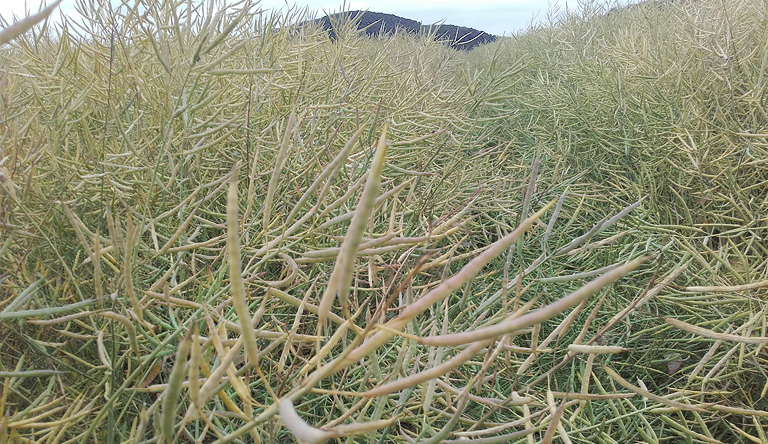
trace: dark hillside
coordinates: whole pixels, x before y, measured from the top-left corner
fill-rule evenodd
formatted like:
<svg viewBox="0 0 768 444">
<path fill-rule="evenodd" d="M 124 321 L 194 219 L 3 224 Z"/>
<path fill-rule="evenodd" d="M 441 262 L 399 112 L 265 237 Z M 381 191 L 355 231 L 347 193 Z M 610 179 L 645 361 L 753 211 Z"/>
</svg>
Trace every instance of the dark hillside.
<svg viewBox="0 0 768 444">
<path fill-rule="evenodd" d="M 436 25 L 424 25 L 417 21 L 389 14 L 367 11 L 349 11 L 329 15 L 316 20 L 328 31 L 331 38 L 335 38 L 334 25 L 346 19 L 353 19 L 358 25 L 358 29 L 364 30 L 366 35 L 374 37 L 381 35 L 391 35 L 400 30 L 416 35 L 421 34 L 434 34 L 436 39 L 444 42 L 452 48 L 462 50 L 470 50 L 476 46 L 494 41 L 497 37 L 479 30 L 467 27 L 446 24 Z"/>
</svg>

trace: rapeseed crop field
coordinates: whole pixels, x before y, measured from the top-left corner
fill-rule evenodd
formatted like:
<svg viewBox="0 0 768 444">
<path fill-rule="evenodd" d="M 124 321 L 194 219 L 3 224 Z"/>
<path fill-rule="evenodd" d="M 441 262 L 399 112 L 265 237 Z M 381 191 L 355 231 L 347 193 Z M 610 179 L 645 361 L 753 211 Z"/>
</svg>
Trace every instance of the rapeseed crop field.
<svg viewBox="0 0 768 444">
<path fill-rule="evenodd" d="M 667 0 L 620 7 L 585 1 L 579 11 L 552 15 L 548 23 L 467 51 L 457 51 L 426 35 L 364 36 L 351 18 L 334 23 L 335 39 L 297 9 L 279 15 L 261 9 L 258 2 L 79 1 L 79 16 L 55 23 L 41 15 L 0 30 L 0 443 L 20 443 L 528 443 L 768 443 L 768 304 L 768 3 L 764 0 Z"/>
</svg>

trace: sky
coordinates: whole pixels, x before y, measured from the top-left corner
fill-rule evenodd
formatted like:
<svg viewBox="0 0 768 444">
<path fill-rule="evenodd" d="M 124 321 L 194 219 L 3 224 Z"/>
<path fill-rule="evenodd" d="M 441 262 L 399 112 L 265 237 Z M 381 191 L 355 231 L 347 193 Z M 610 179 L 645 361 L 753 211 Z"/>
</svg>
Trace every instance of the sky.
<svg viewBox="0 0 768 444">
<path fill-rule="evenodd" d="M 437 23 L 443 21 L 447 24 L 471 27 L 496 35 L 509 35 L 526 29 L 530 23 L 546 20 L 547 13 L 552 7 L 563 11 L 568 5 L 566 0 L 393 0 L 377 1 L 347 0 L 345 6 L 342 0 L 289 0 L 262 0 L 259 5 L 265 9 L 278 9 L 296 5 L 300 7 L 308 6 L 311 11 L 317 11 L 316 17 L 321 17 L 326 12 L 337 12 L 345 8 L 349 10 L 367 10 L 398 15 L 427 24 Z M 14 13 L 19 17 L 26 11 L 36 12 L 40 6 L 40 0 L 0 0 L 0 16 L 11 22 Z M 63 14 L 75 14 L 75 0 L 64 0 L 60 8 Z M 576 6 L 577 0 L 569 0 L 571 6 Z M 59 12 L 54 12 L 54 16 L 58 16 Z M 47 0 L 48 5 L 54 0 Z"/>
</svg>

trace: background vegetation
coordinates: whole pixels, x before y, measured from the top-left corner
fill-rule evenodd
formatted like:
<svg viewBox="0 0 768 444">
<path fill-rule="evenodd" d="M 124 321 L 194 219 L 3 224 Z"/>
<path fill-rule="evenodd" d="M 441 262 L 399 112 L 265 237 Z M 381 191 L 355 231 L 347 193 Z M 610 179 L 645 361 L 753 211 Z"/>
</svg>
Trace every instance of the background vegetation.
<svg viewBox="0 0 768 444">
<path fill-rule="evenodd" d="M 372 442 L 766 442 L 766 294 L 768 286 L 768 121 L 767 117 L 768 3 L 762 0 L 653 1 L 618 9 L 587 2 L 579 14 L 555 14 L 548 25 L 462 53 L 428 39 L 398 34 L 379 41 L 360 35 L 353 23 L 338 23 L 333 42 L 320 27 L 297 28 L 301 12 L 275 17 L 246 1 L 231 5 L 163 0 L 109 6 L 108 2 L 81 2 L 82 17 L 56 29 L 36 28 L 0 48 L 0 442 L 88 443 L 357 441 Z"/>
<path fill-rule="evenodd" d="M 368 36 L 379 37 L 390 36 L 397 33 L 424 34 L 429 35 L 455 49 L 470 50 L 480 45 L 495 41 L 497 37 L 476 29 L 467 27 L 441 23 L 437 24 L 423 24 L 417 21 L 393 15 L 378 12 L 357 10 L 329 14 L 315 21 L 328 31 L 331 39 L 335 38 L 334 27 L 344 21 L 351 21 Z"/>
</svg>

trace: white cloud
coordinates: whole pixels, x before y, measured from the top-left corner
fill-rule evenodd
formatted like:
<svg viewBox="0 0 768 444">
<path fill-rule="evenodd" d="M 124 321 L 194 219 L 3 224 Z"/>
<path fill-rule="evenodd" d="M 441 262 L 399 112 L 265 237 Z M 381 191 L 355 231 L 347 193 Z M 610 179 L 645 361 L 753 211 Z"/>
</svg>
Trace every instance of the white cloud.
<svg viewBox="0 0 768 444">
<path fill-rule="evenodd" d="M 290 5 L 307 6 L 319 16 L 326 12 L 337 12 L 345 8 L 349 10 L 366 10 L 394 14 L 426 23 L 433 23 L 441 21 L 451 24 L 471 27 L 495 34 L 509 33 L 524 29 L 535 15 L 539 18 L 544 17 L 548 8 L 556 4 L 564 5 L 566 0 L 419 0 L 395 0 L 379 1 L 351 0 L 347 1 L 311 0 L 298 1 L 292 0 L 261 0 L 260 7 L 267 9 L 280 9 Z M 24 14 L 25 10 L 34 12 L 39 9 L 39 3 L 35 0 L 0 0 L 0 15 L 10 21 L 13 14 L 19 16 Z M 64 0 L 60 9 L 64 14 L 74 14 L 74 0 Z M 48 5 L 54 0 L 47 0 Z M 58 16 L 59 12 L 55 12 L 54 17 Z"/>
<path fill-rule="evenodd" d="M 511 33 L 526 28 L 533 18 L 542 19 L 550 7 L 559 4 L 565 5 L 565 0 L 474 0 L 470 2 L 463 0 L 389 0 L 385 2 L 379 1 L 351 0 L 344 3 L 347 10 L 368 10 L 398 15 L 428 24 L 442 21 L 451 24 L 471 27 L 495 34 Z M 315 0 L 298 3 L 302 6 L 307 6 L 319 16 L 326 12 L 341 11 L 343 2 L 330 2 L 326 0 Z M 285 7 L 286 0 L 262 0 L 261 5 L 265 8 L 276 8 Z M 290 1 L 287 4 L 292 6 L 297 3 Z"/>
</svg>

